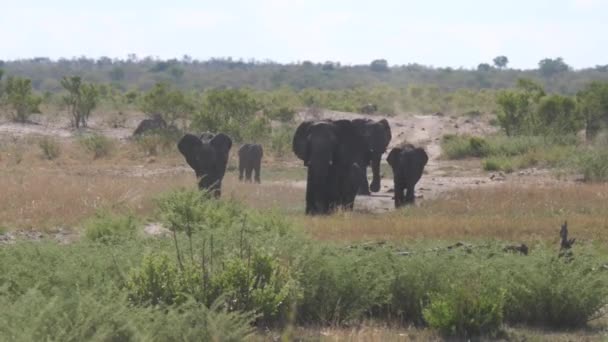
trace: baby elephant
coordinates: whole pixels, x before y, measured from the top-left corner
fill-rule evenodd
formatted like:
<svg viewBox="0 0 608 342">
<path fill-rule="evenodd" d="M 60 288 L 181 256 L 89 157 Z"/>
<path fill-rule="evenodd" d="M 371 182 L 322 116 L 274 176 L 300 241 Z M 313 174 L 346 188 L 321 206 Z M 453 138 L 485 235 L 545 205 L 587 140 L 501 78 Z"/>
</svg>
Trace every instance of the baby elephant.
<svg viewBox="0 0 608 342">
<path fill-rule="evenodd" d="M 415 199 L 414 192 L 414 188 L 416 184 L 421 178 L 424 168 L 428 161 L 428 157 L 424 149 L 415 147 L 409 144 L 405 144 L 398 147 L 393 148 L 387 157 L 387 161 L 392 168 L 394 177 L 394 197 L 395 209 L 403 205 L 413 203 Z M 406 192 L 404 197 L 404 189 Z"/>
<path fill-rule="evenodd" d="M 260 176 L 261 160 L 263 156 L 263 147 L 259 144 L 245 144 L 240 147 L 238 152 L 239 160 L 239 180 L 243 181 L 243 176 L 245 173 L 245 180 L 251 182 L 252 172 L 255 172 L 254 178 L 256 183 L 260 183 Z"/>
</svg>

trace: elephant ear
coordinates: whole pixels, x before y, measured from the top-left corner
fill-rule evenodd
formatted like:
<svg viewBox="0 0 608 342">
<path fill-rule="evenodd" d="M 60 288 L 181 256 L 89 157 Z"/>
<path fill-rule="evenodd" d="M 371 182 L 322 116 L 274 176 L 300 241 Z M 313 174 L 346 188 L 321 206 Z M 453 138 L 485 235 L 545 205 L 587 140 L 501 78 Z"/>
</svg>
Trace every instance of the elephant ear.
<svg viewBox="0 0 608 342">
<path fill-rule="evenodd" d="M 218 152 L 222 155 L 227 155 L 232 146 L 232 139 L 227 135 L 223 133 L 219 133 L 213 137 L 209 142 L 212 147 Z"/>
<path fill-rule="evenodd" d="M 420 160 L 422 161 L 422 165 L 425 166 L 427 164 L 428 160 L 429 159 L 427 154 L 423 148 L 417 148 L 416 151 L 419 156 Z"/>
<path fill-rule="evenodd" d="M 310 128 L 314 122 L 312 121 L 303 121 L 297 128 L 294 134 L 292 142 L 292 149 L 294 153 L 298 158 L 306 163 L 307 159 L 307 138 Z"/>
<path fill-rule="evenodd" d="M 391 129 L 389 124 L 387 120 L 385 119 L 383 119 L 378 122 L 384 129 L 384 133 L 385 133 L 384 137 L 385 141 L 385 146 L 388 146 L 392 138 Z"/>
<path fill-rule="evenodd" d="M 178 143 L 178 149 L 185 158 L 188 164 L 196 171 L 202 169 L 202 161 L 200 157 L 203 152 L 203 143 L 198 137 L 191 134 L 187 134 L 182 137 Z"/>
<path fill-rule="evenodd" d="M 393 148 L 387 157 L 387 159 L 386 159 L 389 165 L 394 168 L 396 166 L 398 159 L 399 155 L 401 152 L 402 151 L 401 148 Z"/>
</svg>

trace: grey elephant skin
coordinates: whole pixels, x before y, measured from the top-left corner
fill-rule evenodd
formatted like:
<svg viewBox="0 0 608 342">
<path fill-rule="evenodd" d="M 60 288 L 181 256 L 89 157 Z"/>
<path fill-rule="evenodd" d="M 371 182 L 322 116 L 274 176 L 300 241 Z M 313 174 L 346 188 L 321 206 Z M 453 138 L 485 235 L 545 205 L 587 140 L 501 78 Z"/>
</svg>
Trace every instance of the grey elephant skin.
<svg viewBox="0 0 608 342">
<path fill-rule="evenodd" d="M 254 179 L 256 183 L 260 183 L 261 162 L 263 155 L 263 147 L 259 144 L 245 144 L 240 147 L 238 151 L 239 161 L 239 180 L 243 181 L 244 180 L 250 182 L 252 181 L 252 174 L 254 174 Z"/>
<path fill-rule="evenodd" d="M 358 162 L 365 159 L 365 143 L 350 120 L 321 120 L 319 121 L 305 121 L 299 125 L 293 137 L 292 148 L 295 155 L 302 161 L 307 168 L 306 201 L 306 213 L 311 215 L 320 214 L 327 214 L 338 208 L 351 209 L 355 198 L 361 174 Z"/>
<path fill-rule="evenodd" d="M 420 179 L 424 169 L 428 161 L 428 156 L 424 149 L 408 144 L 393 148 L 387 157 L 387 161 L 392 168 L 394 179 L 394 197 L 395 209 L 407 204 L 412 204 L 415 200 L 415 186 Z"/>
<path fill-rule="evenodd" d="M 369 119 L 354 119 L 352 122 L 357 131 L 363 138 L 365 145 L 366 158 L 359 163 L 362 169 L 364 175 L 362 178 L 358 193 L 364 195 L 368 195 L 372 192 L 379 192 L 381 185 L 380 168 L 380 164 L 383 154 L 386 150 L 392 138 L 390 126 L 386 119 L 382 119 L 378 121 L 374 121 Z M 368 184 L 367 175 L 367 166 L 371 166 L 373 178 L 371 184 Z"/>
<path fill-rule="evenodd" d="M 199 189 L 207 191 L 212 194 L 217 198 L 221 196 L 221 185 L 226 169 L 229 153 L 232 146 L 232 140 L 228 135 L 221 133 L 216 134 L 208 133 L 205 133 L 200 137 L 190 134 L 184 135 L 178 143 L 178 149 L 195 172 L 196 176 L 199 181 Z"/>
</svg>

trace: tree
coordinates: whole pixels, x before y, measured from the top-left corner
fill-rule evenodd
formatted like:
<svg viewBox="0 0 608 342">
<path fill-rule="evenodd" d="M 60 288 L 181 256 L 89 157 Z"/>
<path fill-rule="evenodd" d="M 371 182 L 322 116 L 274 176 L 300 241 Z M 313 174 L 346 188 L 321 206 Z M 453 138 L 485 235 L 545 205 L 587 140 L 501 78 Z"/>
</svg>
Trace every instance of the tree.
<svg viewBox="0 0 608 342">
<path fill-rule="evenodd" d="M 545 58 L 539 62 L 539 71 L 542 76 L 547 77 L 551 77 L 560 73 L 567 72 L 570 68 L 563 60 L 563 58 L 559 57 L 555 59 Z"/>
<path fill-rule="evenodd" d="M 539 102 L 537 112 L 539 124 L 535 133 L 546 135 L 550 135 L 554 134 L 558 135 L 575 133 L 582 128 L 584 124 L 584 120 L 577 110 L 575 100 L 570 97 L 558 95 L 550 95 L 542 98 Z"/>
<path fill-rule="evenodd" d="M 242 141 L 244 137 L 253 138 L 255 133 L 250 130 L 250 126 L 255 126 L 256 132 L 265 131 L 259 126 L 269 125 L 269 121 L 256 118 L 256 113 L 261 109 L 260 105 L 248 90 L 240 89 L 228 89 L 224 90 L 212 90 L 205 94 L 201 110 L 195 114 L 193 126 L 200 131 L 223 132 L 231 136 L 236 141 Z"/>
<path fill-rule="evenodd" d="M 508 58 L 505 56 L 501 56 L 498 56 L 493 59 L 493 62 L 496 67 L 500 69 L 506 68 L 506 67 L 509 62 Z"/>
<path fill-rule="evenodd" d="M 384 59 L 378 59 L 376 60 L 375 60 L 370 63 L 370 70 L 376 72 L 387 72 L 389 71 L 388 62 Z"/>
<path fill-rule="evenodd" d="M 185 119 L 194 112 L 194 105 L 190 99 L 181 91 L 178 89 L 173 89 L 168 83 L 160 82 L 161 83 L 156 83 L 154 87 L 146 93 L 143 97 L 141 108 L 148 116 L 160 115 L 167 122 L 172 125 L 179 119 Z"/>
<path fill-rule="evenodd" d="M 577 97 L 580 113 L 586 122 L 586 136 L 588 139 L 592 139 L 603 129 L 608 128 L 608 83 L 604 82 L 593 82 L 588 85 L 583 90 L 578 92 Z"/>
<path fill-rule="evenodd" d="M 31 80 L 17 77 L 10 77 L 7 79 L 6 90 L 6 97 L 8 105 L 13 108 L 12 119 L 15 121 L 23 123 L 27 122 L 29 115 L 33 113 L 40 113 L 39 108 L 42 98 L 33 94 Z"/>
<path fill-rule="evenodd" d="M 121 81 L 124 79 L 125 73 L 123 68 L 119 67 L 113 67 L 109 72 L 109 76 L 112 81 L 116 82 Z"/>
<path fill-rule="evenodd" d="M 87 121 L 91 113 L 96 106 L 99 96 L 99 92 L 97 88 L 94 84 L 82 82 L 81 76 L 72 76 L 70 77 L 64 77 L 61 82 L 61 85 L 68 91 L 67 95 L 63 97 L 63 101 L 66 105 L 73 119 L 72 123 L 76 128 L 87 127 Z"/>
<path fill-rule="evenodd" d="M 322 69 L 324 71 L 331 71 L 335 69 L 334 64 L 333 62 L 329 61 L 328 61 L 323 64 Z"/>
<path fill-rule="evenodd" d="M 490 64 L 486 63 L 482 63 L 478 65 L 477 70 L 478 71 L 483 72 L 487 72 L 491 70 L 492 68 Z"/>
</svg>

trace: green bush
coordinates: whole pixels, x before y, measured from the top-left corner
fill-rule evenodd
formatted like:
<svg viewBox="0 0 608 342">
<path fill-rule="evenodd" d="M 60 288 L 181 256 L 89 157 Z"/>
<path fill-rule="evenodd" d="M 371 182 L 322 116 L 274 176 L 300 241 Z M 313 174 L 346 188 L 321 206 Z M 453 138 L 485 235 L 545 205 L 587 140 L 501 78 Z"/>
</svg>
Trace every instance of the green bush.
<svg viewBox="0 0 608 342">
<path fill-rule="evenodd" d="M 177 136 L 181 134 L 175 130 L 175 132 L 171 131 L 163 130 L 164 131 L 152 132 L 148 132 L 144 134 L 137 136 L 134 140 L 138 147 L 142 152 L 148 156 L 155 156 L 160 154 L 160 153 L 174 150 L 180 137 Z"/>
<path fill-rule="evenodd" d="M 498 156 L 496 157 L 490 157 L 483 160 L 482 166 L 485 171 L 503 171 L 509 173 L 514 171 L 515 167 L 513 164 L 513 160 L 507 157 L 502 157 Z"/>
<path fill-rule="evenodd" d="M 282 157 L 290 153 L 292 149 L 292 137 L 294 133 L 294 128 L 290 126 L 281 126 L 272 130 L 270 141 L 270 147 L 272 152 L 277 156 Z"/>
<path fill-rule="evenodd" d="M 90 135 L 80 138 L 79 142 L 88 152 L 93 154 L 94 159 L 102 158 L 110 155 L 113 148 L 113 141 L 109 138 L 103 135 L 97 134 Z"/>
<path fill-rule="evenodd" d="M 466 284 L 453 285 L 446 293 L 438 293 L 431 296 L 430 305 L 424 309 L 424 316 L 430 327 L 437 329 L 447 335 L 452 335 L 464 337 L 468 337 L 484 335 L 495 336 L 498 332 L 503 322 L 503 312 L 505 300 L 505 290 L 489 288 L 475 282 L 470 282 Z"/>
<path fill-rule="evenodd" d="M 44 137 L 38 141 L 38 145 L 42 152 L 43 157 L 48 160 L 53 160 L 60 156 L 60 146 L 58 142 L 54 139 L 49 137 Z"/>
<path fill-rule="evenodd" d="M 592 149 L 580 154 L 576 160 L 577 168 L 580 172 L 582 172 L 586 181 L 595 182 L 599 182 L 608 181 L 608 151 L 600 149 Z"/>
<path fill-rule="evenodd" d="M 445 135 L 442 140 L 442 144 L 441 144 L 443 152 L 449 159 L 460 159 L 468 157 L 484 157 L 490 153 L 490 147 L 487 141 L 483 138 L 479 137 L 475 137 L 451 135 Z"/>
<path fill-rule="evenodd" d="M 113 215 L 107 212 L 98 212 L 94 217 L 85 222 L 84 227 L 85 237 L 92 241 L 106 243 L 117 243 L 127 239 L 133 238 L 136 234 L 138 224 L 136 218 L 130 215 Z"/>
<path fill-rule="evenodd" d="M 534 259 L 519 263 L 518 271 L 513 273 L 508 281 L 509 290 L 507 304 L 505 308 L 506 319 L 513 323 L 523 323 L 531 325 L 547 326 L 559 329 L 582 327 L 599 314 L 608 301 L 608 273 L 599 266 L 585 250 L 576 253 L 574 260 L 567 261 L 563 259 L 558 259 L 544 252 L 530 256 Z"/>
</svg>

